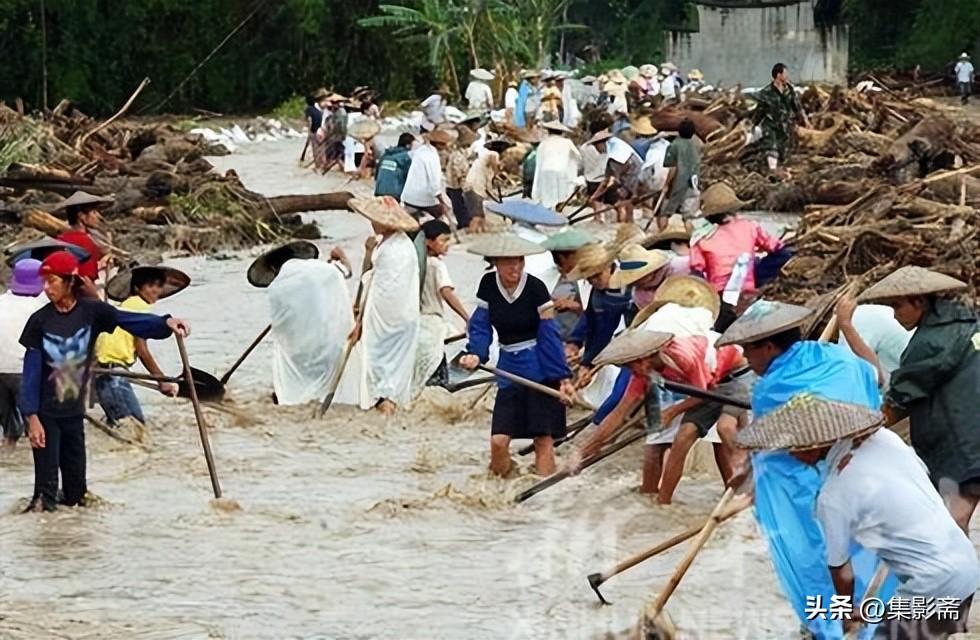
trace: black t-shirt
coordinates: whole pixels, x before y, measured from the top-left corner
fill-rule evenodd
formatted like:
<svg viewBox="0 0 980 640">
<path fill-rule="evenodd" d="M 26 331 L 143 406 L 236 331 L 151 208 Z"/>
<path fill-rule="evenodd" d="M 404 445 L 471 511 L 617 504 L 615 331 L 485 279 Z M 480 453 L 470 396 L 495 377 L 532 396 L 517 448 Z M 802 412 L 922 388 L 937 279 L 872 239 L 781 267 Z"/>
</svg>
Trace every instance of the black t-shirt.
<svg viewBox="0 0 980 640">
<path fill-rule="evenodd" d="M 322 123 L 323 111 L 314 105 L 308 105 L 306 108 L 305 115 L 311 120 L 310 129 L 311 133 L 315 133 L 320 127 Z"/>
<path fill-rule="evenodd" d="M 540 320 L 540 311 L 552 303 L 551 297 L 544 283 L 534 276 L 525 273 L 522 282 L 514 292 L 515 298 L 509 301 L 498 284 L 496 270 L 484 275 L 478 287 L 477 298 L 487 303 L 491 324 L 496 331 L 501 344 L 506 345 L 536 339 Z"/>
<path fill-rule="evenodd" d="M 97 299 L 78 299 L 74 308 L 66 313 L 60 313 L 53 304 L 49 303 L 37 311 L 28 319 L 19 342 L 26 348 L 41 350 L 43 362 L 40 413 L 54 417 L 73 417 L 84 413 L 84 393 L 97 336 L 101 333 L 113 332 L 117 325 L 115 308 Z"/>
</svg>

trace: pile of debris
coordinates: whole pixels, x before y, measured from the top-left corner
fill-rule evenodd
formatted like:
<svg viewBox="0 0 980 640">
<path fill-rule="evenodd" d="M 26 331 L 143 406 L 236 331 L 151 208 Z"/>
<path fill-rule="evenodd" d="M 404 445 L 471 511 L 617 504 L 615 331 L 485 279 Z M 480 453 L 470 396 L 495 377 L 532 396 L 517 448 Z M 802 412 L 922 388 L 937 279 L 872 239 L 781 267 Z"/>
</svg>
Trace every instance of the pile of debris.
<svg viewBox="0 0 980 640">
<path fill-rule="evenodd" d="M 245 188 L 233 171 L 221 176 L 203 156 L 228 153 L 220 141 L 211 141 L 170 124 L 111 118 L 101 124 L 64 101 L 54 109 L 34 118 L 0 105 L 0 204 L 0 244 L 5 245 L 42 233 L 54 235 L 67 228 L 66 222 L 48 212 L 59 202 L 77 190 L 114 197 L 114 202 L 104 213 L 105 224 L 118 254 L 143 254 L 163 251 L 201 253 L 245 247 L 293 236 L 320 237 L 315 226 L 301 223 L 299 212 L 347 208 L 350 192 L 267 198 Z"/>
</svg>

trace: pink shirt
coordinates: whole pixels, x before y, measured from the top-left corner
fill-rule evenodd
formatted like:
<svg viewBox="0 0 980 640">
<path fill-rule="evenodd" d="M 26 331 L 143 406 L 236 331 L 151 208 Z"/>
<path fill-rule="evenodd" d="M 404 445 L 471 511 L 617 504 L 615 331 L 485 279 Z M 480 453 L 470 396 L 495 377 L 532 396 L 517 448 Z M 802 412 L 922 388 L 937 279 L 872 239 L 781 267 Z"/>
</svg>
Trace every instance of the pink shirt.
<svg viewBox="0 0 980 640">
<path fill-rule="evenodd" d="M 748 252 L 753 258 L 757 250 L 771 253 L 779 250 L 783 243 L 766 232 L 759 223 L 746 219 L 736 218 L 720 226 L 708 237 L 697 241 L 690 249 L 690 269 L 704 274 L 708 282 L 720 293 L 724 291 L 739 256 Z M 742 289 L 745 293 L 755 292 L 754 261 L 749 263 L 749 270 Z"/>
</svg>

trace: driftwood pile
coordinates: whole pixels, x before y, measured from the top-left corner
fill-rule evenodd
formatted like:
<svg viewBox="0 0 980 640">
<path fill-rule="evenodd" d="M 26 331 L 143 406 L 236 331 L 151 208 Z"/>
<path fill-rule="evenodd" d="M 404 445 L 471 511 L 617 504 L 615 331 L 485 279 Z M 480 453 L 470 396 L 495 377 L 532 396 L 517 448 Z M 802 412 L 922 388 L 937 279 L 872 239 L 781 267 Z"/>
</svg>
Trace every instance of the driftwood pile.
<svg viewBox="0 0 980 640">
<path fill-rule="evenodd" d="M 51 213 L 53 206 L 78 189 L 115 198 L 103 215 L 106 230 L 121 253 L 152 253 L 162 251 L 205 253 L 220 249 L 245 247 L 293 236 L 319 237 L 315 226 L 301 224 L 298 212 L 347 208 L 350 192 L 266 198 L 245 188 L 233 171 L 221 176 L 203 156 L 225 153 L 222 146 L 213 147 L 197 135 L 191 135 L 170 124 L 111 119 L 101 124 L 64 101 L 54 109 L 34 118 L 0 105 L 0 207 L 0 244 L 28 238 L 40 231 L 54 236 L 68 227 L 66 221 Z"/>
</svg>

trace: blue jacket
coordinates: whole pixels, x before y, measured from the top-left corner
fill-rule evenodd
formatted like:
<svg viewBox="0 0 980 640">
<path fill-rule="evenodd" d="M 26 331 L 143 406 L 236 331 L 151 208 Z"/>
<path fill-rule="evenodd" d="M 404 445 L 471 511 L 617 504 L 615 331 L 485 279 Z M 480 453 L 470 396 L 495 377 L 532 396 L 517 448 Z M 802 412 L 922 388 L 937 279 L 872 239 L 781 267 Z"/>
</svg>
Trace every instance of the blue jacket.
<svg viewBox="0 0 980 640">
<path fill-rule="evenodd" d="M 595 357 L 608 345 L 631 303 L 631 294 L 628 288 L 618 290 L 593 290 L 587 307 L 571 334 L 569 342 L 584 348 L 581 363 L 586 366 L 590 366 Z"/>
<path fill-rule="evenodd" d="M 382 156 L 378 164 L 376 180 L 375 196 L 391 196 L 399 200 L 405 185 L 411 161 L 411 157 L 407 148 L 395 146 L 387 149 Z"/>
</svg>

